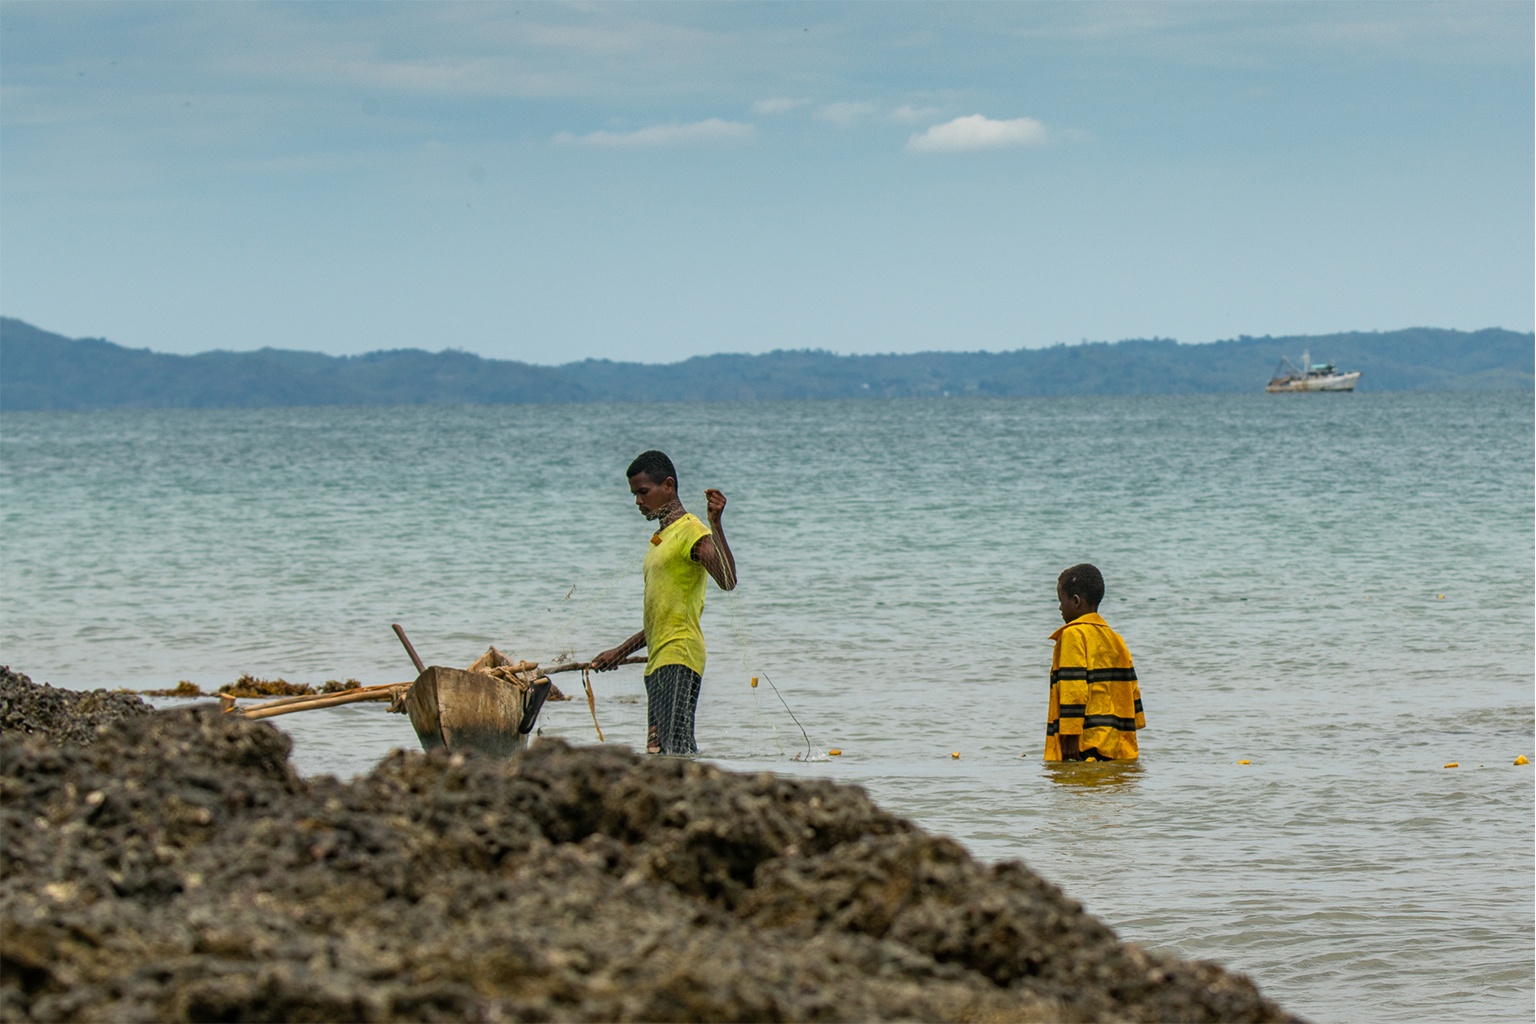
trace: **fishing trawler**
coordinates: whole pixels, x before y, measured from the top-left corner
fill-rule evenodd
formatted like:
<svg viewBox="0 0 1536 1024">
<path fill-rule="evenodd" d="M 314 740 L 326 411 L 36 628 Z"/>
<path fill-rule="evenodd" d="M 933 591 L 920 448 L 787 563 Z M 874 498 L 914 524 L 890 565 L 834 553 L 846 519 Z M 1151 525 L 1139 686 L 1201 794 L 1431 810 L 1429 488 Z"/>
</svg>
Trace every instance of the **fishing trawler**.
<svg viewBox="0 0 1536 1024">
<path fill-rule="evenodd" d="M 1304 351 L 1299 368 L 1283 357 L 1272 378 L 1265 387 L 1268 393 L 1329 391 L 1353 391 L 1362 371 L 1339 373 L 1333 363 L 1311 363 L 1309 351 Z"/>
</svg>

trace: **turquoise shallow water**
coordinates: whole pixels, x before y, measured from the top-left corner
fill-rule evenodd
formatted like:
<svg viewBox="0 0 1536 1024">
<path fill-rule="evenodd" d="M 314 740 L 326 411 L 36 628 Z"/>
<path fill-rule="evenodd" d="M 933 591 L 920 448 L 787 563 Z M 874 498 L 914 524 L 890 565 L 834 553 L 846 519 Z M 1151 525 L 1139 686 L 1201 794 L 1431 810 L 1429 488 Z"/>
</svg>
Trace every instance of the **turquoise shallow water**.
<svg viewBox="0 0 1536 1024">
<path fill-rule="evenodd" d="M 401 621 L 428 662 L 466 665 L 491 642 L 517 657 L 589 656 L 639 628 L 639 564 L 650 528 L 631 507 L 621 470 L 639 449 L 662 446 L 678 460 L 685 500 L 700 510 L 704 486 L 722 487 L 743 583 L 733 596 L 711 591 L 704 621 L 710 652 L 697 729 L 704 756 L 733 768 L 827 775 L 866 786 L 883 805 L 961 840 L 980 858 L 1022 858 L 1135 942 L 1247 971 L 1273 996 L 1315 1021 L 1512 1020 L 1533 1014 L 1533 771 L 1509 763 L 1533 752 L 1533 433 L 1530 394 L 1326 395 L 32 413 L 1 416 L 0 660 L 54 685 L 167 685 L 188 678 L 210 689 L 245 672 L 294 680 L 404 681 L 412 674 L 388 627 Z M 1103 568 L 1109 588 L 1103 611 L 1135 654 L 1149 718 L 1139 765 L 1054 767 L 1040 763 L 1056 572 L 1083 559 Z M 353 775 L 414 737 L 405 718 L 358 706 L 283 717 L 301 771 Z M 638 668 L 593 677 L 608 741 L 639 743 L 645 714 Z M 542 734 L 595 741 L 585 700 L 546 706 Z M 810 734 L 808 745 L 766 681 L 753 691 L 750 676 L 771 679 Z"/>
</svg>

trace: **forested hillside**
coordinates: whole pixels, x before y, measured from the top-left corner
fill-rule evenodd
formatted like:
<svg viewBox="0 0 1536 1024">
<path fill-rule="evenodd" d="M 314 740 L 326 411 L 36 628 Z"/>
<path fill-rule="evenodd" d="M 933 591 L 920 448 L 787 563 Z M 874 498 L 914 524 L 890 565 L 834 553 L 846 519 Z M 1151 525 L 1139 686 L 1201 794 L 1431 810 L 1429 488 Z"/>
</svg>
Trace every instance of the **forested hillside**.
<svg viewBox="0 0 1536 1024">
<path fill-rule="evenodd" d="M 0 318 L 0 408 L 8 410 L 386 404 L 511 403 L 670 399 L 713 400 L 914 396 L 1216 393 L 1260 391 L 1282 355 L 1297 360 L 1303 349 L 1344 369 L 1364 371 L 1359 390 L 1531 389 L 1536 378 L 1536 337 L 1496 328 L 1467 332 L 1426 328 L 1319 336 L 1252 338 L 1188 345 L 1161 339 L 1082 344 L 996 353 L 934 352 L 898 355 L 842 356 L 822 351 L 784 350 L 758 355 L 713 355 L 671 364 L 646 364 L 591 360 L 550 367 L 483 358 L 461 351 L 391 350 L 344 358 L 278 348 L 239 353 L 218 350 L 185 357 L 121 347 L 103 339 L 68 339 L 12 318 Z"/>
</svg>

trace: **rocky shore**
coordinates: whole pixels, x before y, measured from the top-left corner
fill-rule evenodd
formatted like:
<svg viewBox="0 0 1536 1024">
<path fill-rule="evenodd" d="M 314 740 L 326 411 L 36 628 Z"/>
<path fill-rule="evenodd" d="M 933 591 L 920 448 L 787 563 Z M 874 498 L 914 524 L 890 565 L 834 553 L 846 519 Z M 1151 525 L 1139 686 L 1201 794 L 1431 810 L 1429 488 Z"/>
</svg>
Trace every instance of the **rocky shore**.
<svg viewBox="0 0 1536 1024">
<path fill-rule="evenodd" d="M 155 713 L 131 696 L 51 690 L 7 671 L 0 678 L 0 793 L 4 835 L 0 883 L 0 1021 L 589 1021 L 612 1020 L 1292 1021 L 1246 979 L 1211 964 L 1173 961 L 1120 942 L 1109 929 L 1021 864 L 979 865 L 958 845 L 881 810 L 856 786 L 725 772 L 698 761 L 639 757 L 620 747 L 540 742 L 518 761 L 397 751 L 354 782 L 296 776 L 283 732 L 204 708 Z"/>
<path fill-rule="evenodd" d="M 0 735 L 7 739 L 27 735 L 39 735 L 58 745 L 70 744 L 87 745 L 95 740 L 97 728 L 119 721 L 150 714 L 153 709 L 136 696 L 102 690 L 83 692 L 34 685 L 27 676 L 13 672 L 6 666 L 0 666 Z"/>
</svg>

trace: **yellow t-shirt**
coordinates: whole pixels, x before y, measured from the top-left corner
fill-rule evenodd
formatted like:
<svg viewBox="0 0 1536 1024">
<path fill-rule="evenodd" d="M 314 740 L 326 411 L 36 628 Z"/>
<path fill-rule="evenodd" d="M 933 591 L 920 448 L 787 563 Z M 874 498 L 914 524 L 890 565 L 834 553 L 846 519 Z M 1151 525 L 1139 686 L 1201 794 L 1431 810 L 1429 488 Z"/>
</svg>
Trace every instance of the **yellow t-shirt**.
<svg viewBox="0 0 1536 1024">
<path fill-rule="evenodd" d="M 650 544 L 643 563 L 644 587 L 644 630 L 648 653 L 645 671 L 647 676 L 663 665 L 680 664 L 702 675 L 705 662 L 705 647 L 700 622 L 705 596 L 706 568 L 691 559 L 692 549 L 699 539 L 709 535 L 709 530 L 693 514 L 686 514 L 659 532 L 659 543 Z"/>
</svg>

